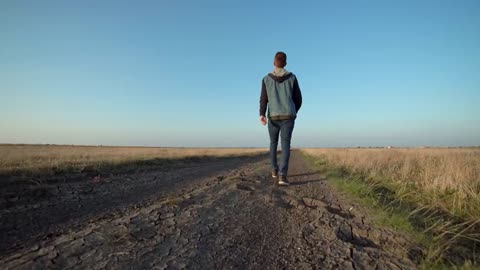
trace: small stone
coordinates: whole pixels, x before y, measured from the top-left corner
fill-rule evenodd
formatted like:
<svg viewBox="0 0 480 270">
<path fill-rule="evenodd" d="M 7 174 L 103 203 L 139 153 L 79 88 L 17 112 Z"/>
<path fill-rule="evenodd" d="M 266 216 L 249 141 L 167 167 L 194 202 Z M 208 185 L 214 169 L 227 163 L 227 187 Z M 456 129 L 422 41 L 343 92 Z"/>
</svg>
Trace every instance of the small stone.
<svg viewBox="0 0 480 270">
<path fill-rule="evenodd" d="M 160 217 L 160 219 L 165 219 L 173 217 L 175 215 L 172 213 L 162 213 Z"/>
<path fill-rule="evenodd" d="M 143 222 L 144 222 L 143 217 L 139 215 L 137 216 L 132 218 L 130 221 L 131 224 L 139 224 Z"/>
<path fill-rule="evenodd" d="M 346 260 L 344 261 L 343 261 L 339 268 L 339 269 L 352 270 L 357 269 L 353 267 L 353 263 L 350 261 Z M 363 269 L 362 267 L 361 269 Z"/>
<path fill-rule="evenodd" d="M 319 207 L 326 207 L 326 204 L 320 200 L 305 197 L 301 199 L 303 200 L 303 201 L 306 206 L 314 208 Z"/>
<path fill-rule="evenodd" d="M 94 246 L 98 246 L 104 244 L 106 241 L 104 237 L 99 233 L 92 233 L 86 236 L 85 237 L 85 241 L 89 244 L 90 244 Z"/>
<path fill-rule="evenodd" d="M 358 251 L 355 249 L 353 249 L 352 254 L 352 258 L 351 258 L 354 262 L 356 266 L 361 268 L 368 269 L 372 269 L 375 267 L 376 263 L 376 262 L 369 257 L 368 254 Z"/>
<path fill-rule="evenodd" d="M 156 247 L 153 249 L 154 253 L 158 255 L 160 257 L 164 257 L 170 254 L 171 247 L 170 245 L 166 245 L 162 243 L 161 245 Z"/>
<path fill-rule="evenodd" d="M 170 265 L 175 269 L 184 269 L 186 268 L 186 264 L 183 262 L 172 261 Z"/>
<path fill-rule="evenodd" d="M 164 225 L 168 227 L 176 225 L 175 224 L 175 219 L 173 218 L 167 218 L 169 219 L 164 219 L 163 222 Z"/>
<path fill-rule="evenodd" d="M 96 253 L 96 250 L 95 249 L 91 249 L 91 250 L 86 251 L 84 254 L 80 255 L 80 259 L 81 261 L 85 261 L 90 258 Z"/>
<path fill-rule="evenodd" d="M 244 183 L 238 183 L 237 185 L 237 189 L 239 189 L 249 191 L 254 191 L 255 189 L 255 188 Z"/>
<path fill-rule="evenodd" d="M 149 229 L 145 230 L 146 229 L 142 229 L 135 231 L 131 232 L 131 234 L 135 239 L 140 240 L 149 239 L 154 237 L 155 236 L 155 232 Z"/>
</svg>

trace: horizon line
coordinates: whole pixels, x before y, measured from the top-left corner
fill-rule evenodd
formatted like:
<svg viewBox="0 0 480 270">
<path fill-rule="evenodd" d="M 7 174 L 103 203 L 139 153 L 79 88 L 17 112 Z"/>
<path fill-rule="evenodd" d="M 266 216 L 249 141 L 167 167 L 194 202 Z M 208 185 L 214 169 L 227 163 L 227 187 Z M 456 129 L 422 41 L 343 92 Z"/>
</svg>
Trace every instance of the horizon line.
<svg viewBox="0 0 480 270">
<path fill-rule="evenodd" d="M 229 147 L 223 146 L 153 146 L 131 145 L 112 145 L 98 144 L 94 145 L 84 144 L 53 144 L 47 143 L 43 144 L 39 143 L 0 143 L 0 146 L 62 146 L 85 147 L 107 147 L 140 148 L 205 148 L 225 149 L 232 148 L 255 148 L 259 149 L 266 148 L 270 148 L 267 146 L 262 147 L 256 146 L 233 146 Z M 480 145 L 474 146 L 437 146 L 433 145 L 417 146 L 405 146 L 385 145 L 379 146 L 372 145 L 370 146 L 327 146 L 297 147 L 292 147 L 292 149 L 320 148 L 385 148 L 389 149 L 400 148 L 480 148 Z"/>
</svg>

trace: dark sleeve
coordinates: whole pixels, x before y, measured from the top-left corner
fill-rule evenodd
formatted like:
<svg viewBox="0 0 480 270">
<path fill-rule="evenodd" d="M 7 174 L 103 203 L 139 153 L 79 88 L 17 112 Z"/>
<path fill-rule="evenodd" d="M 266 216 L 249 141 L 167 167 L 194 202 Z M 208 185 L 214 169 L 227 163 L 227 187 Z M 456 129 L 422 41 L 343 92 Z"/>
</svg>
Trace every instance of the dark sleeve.
<svg viewBox="0 0 480 270">
<path fill-rule="evenodd" d="M 298 82 L 298 81 L 296 77 L 294 82 L 293 89 L 293 99 L 296 109 L 297 113 L 298 112 L 302 104 L 302 96 L 300 88 Z"/>
<path fill-rule="evenodd" d="M 268 98 L 266 90 L 266 86 L 262 78 L 262 84 L 260 100 L 260 116 L 265 116 L 266 111 L 267 109 Z"/>
</svg>

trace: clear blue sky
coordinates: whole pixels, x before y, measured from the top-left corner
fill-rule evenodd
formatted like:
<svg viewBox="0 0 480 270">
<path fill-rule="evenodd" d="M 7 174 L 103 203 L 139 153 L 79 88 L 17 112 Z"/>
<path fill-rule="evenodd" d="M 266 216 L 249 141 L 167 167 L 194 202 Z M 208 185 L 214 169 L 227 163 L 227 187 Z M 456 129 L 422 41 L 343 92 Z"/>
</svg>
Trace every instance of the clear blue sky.
<svg viewBox="0 0 480 270">
<path fill-rule="evenodd" d="M 297 75 L 304 99 L 304 103 L 296 121 L 292 143 L 294 147 L 316 146 L 320 147 L 386 145 L 410 146 L 427 145 L 449 146 L 458 145 L 480 145 L 480 1 L 405 0 L 401 1 L 331 1 L 302 2 L 282 1 L 181 1 L 0 1 L 0 143 L 39 143 L 172 146 L 269 146 L 267 128 L 258 122 L 261 78 L 273 69 L 273 56 L 276 51 L 285 51 L 288 56 L 288 69 Z"/>
</svg>

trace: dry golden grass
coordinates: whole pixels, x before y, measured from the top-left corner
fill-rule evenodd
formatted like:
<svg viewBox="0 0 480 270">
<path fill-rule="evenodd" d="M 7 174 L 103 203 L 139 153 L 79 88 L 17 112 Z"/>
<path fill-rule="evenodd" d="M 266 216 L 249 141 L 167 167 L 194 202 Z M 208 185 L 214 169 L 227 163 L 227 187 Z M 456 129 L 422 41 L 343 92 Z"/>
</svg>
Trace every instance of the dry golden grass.
<svg viewBox="0 0 480 270">
<path fill-rule="evenodd" d="M 168 148 L 142 147 L 117 147 L 95 146 L 67 146 L 45 145 L 0 145 L 0 174 L 8 174 L 18 172 L 33 172 L 48 171 L 54 169 L 70 168 L 71 169 L 81 169 L 85 167 L 100 164 L 106 164 L 113 165 L 131 161 L 142 161 L 156 159 L 163 159 L 184 158 L 202 156 L 214 156 L 219 157 L 245 155 L 254 154 L 267 151 L 265 148 Z"/>
<path fill-rule="evenodd" d="M 394 148 L 390 149 L 366 148 L 343 148 L 341 149 L 306 149 L 302 151 L 315 156 L 320 156 L 331 164 L 344 166 L 355 172 L 365 173 L 370 176 L 385 178 L 406 190 L 417 190 L 417 196 L 423 196 L 436 206 L 451 212 L 476 215 L 480 213 L 480 148 Z"/>
<path fill-rule="evenodd" d="M 419 228 L 425 232 L 430 232 L 432 236 L 426 256 L 426 262 L 433 262 L 450 261 L 462 265 L 457 258 L 468 258 L 465 263 L 475 263 L 478 253 L 475 247 L 480 241 L 480 148 L 394 148 L 390 149 L 366 148 L 360 148 L 316 149 L 302 149 L 308 155 L 316 157 L 319 162 L 330 168 L 340 172 L 352 181 L 361 181 L 372 191 L 380 187 L 386 187 L 394 194 L 392 203 L 399 205 L 410 205 L 404 210 L 409 210 L 409 217 L 421 217 L 421 224 L 427 227 Z M 472 269 L 467 267 L 457 269 Z"/>
</svg>

